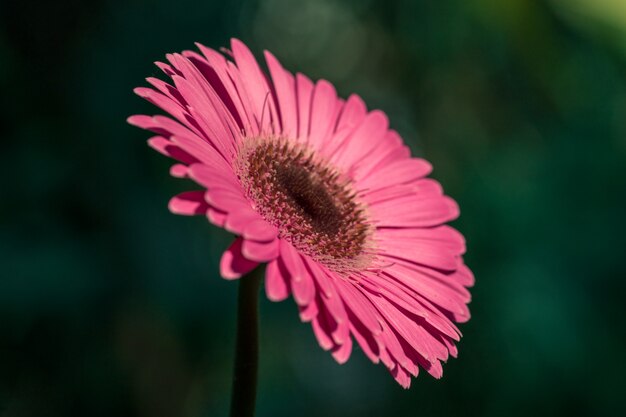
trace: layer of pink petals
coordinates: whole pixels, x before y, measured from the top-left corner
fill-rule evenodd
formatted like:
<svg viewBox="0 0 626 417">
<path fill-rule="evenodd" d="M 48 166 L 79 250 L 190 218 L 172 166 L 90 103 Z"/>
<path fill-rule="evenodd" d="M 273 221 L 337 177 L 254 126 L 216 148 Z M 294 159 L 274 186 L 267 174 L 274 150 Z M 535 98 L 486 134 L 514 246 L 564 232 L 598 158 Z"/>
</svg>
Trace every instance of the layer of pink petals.
<svg viewBox="0 0 626 417">
<path fill-rule="evenodd" d="M 387 117 L 380 110 L 368 111 L 363 101 L 354 94 L 344 101 L 338 97 L 333 85 L 322 79 L 315 83 L 302 74 L 291 75 L 271 53 L 264 52 L 270 77 L 263 73 L 253 55 L 243 43 L 234 39 L 231 44 L 233 62 L 214 50 L 198 44 L 200 54 L 190 51 L 166 56 L 168 62 L 156 64 L 173 81 L 173 85 L 154 78 L 147 79 L 153 88 L 136 88 L 136 93 L 172 116 L 131 116 L 128 123 L 155 132 L 148 145 L 178 162 L 169 171 L 174 177 L 189 178 L 201 186 L 202 190 L 184 192 L 172 198 L 168 206 L 173 213 L 185 215 L 206 215 L 211 223 L 225 228 L 238 236 L 224 253 L 220 262 L 221 276 L 236 280 L 262 263 L 267 263 L 265 289 L 269 300 L 280 301 L 293 295 L 303 321 L 310 322 L 318 342 L 340 363 L 347 361 L 355 341 L 374 363 L 382 362 L 402 387 L 410 386 L 410 376 L 417 376 L 419 366 L 438 379 L 442 374 L 441 362 L 457 355 L 455 344 L 461 335 L 454 323 L 467 321 L 470 316 L 467 306 L 474 277 L 460 258 L 465 250 L 464 239 L 457 231 L 443 224 L 456 218 L 459 213 L 456 203 L 444 194 L 438 182 L 425 178 L 432 169 L 427 161 L 412 157 L 398 134 L 389 128 Z M 374 239 L 378 253 L 379 267 L 345 276 L 332 271 L 299 252 L 256 212 L 245 195 L 233 170 L 233 161 L 244 136 L 281 135 L 306 144 L 352 179 L 376 229 Z"/>
</svg>

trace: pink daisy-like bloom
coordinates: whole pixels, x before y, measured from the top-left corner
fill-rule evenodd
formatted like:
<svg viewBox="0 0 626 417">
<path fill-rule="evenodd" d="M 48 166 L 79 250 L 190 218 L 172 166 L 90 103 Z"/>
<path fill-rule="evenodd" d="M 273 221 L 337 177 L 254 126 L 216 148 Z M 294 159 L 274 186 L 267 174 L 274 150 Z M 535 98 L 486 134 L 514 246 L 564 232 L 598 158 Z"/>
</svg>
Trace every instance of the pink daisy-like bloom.
<svg viewBox="0 0 626 417">
<path fill-rule="evenodd" d="M 172 81 L 172 85 L 154 77 L 146 79 L 154 88 L 136 88 L 135 92 L 173 117 L 134 115 L 127 120 L 132 124 L 155 133 L 148 145 L 178 162 L 170 168 L 171 176 L 194 180 L 204 190 L 183 192 L 170 200 L 169 207 L 173 213 L 185 215 L 206 215 L 210 222 L 238 236 L 221 257 L 220 268 L 224 279 L 235 280 L 265 262 L 265 291 L 269 300 L 280 301 L 293 295 L 302 321 L 310 322 L 317 341 L 341 364 L 348 360 L 355 341 L 373 363 L 382 362 L 401 386 L 407 388 L 420 367 L 436 378 L 443 376 L 441 362 L 458 355 L 456 345 L 462 335 L 455 324 L 469 320 L 468 304 L 474 277 L 461 258 L 466 249 L 462 234 L 445 224 L 460 215 L 455 201 L 444 195 L 439 182 L 426 178 L 432 167 L 425 159 L 413 158 L 397 132 L 390 129 L 386 115 L 378 110 L 368 111 L 361 97 L 353 94 L 346 101 L 338 97 L 333 85 L 323 79 L 314 83 L 304 75 L 287 72 L 270 52 L 265 52 L 269 76 L 259 66 L 249 49 L 240 41 L 232 39 L 231 50 L 223 54 L 197 43 L 200 53 L 190 51 L 166 56 L 169 63 L 155 63 Z"/>
</svg>

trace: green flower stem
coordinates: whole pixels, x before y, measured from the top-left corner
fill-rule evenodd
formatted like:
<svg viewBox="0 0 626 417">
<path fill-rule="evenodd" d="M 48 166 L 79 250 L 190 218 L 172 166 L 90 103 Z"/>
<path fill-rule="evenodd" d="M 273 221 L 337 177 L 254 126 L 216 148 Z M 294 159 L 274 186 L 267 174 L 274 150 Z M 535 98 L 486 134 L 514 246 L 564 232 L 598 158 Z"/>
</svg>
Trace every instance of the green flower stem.
<svg viewBox="0 0 626 417">
<path fill-rule="evenodd" d="M 258 326 L 259 320 L 258 307 L 259 291 L 263 268 L 258 266 L 253 272 L 239 279 L 236 345 L 234 371 L 232 389 L 230 417 L 254 417 L 258 369 Z"/>
</svg>

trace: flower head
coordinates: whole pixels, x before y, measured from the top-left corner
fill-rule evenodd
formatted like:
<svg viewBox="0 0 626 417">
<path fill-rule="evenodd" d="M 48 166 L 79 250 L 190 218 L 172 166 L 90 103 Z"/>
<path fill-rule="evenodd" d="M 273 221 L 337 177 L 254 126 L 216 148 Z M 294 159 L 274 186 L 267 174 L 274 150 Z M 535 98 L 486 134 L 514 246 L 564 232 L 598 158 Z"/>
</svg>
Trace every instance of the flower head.
<svg viewBox="0 0 626 417">
<path fill-rule="evenodd" d="M 419 366 L 438 379 L 442 374 L 441 362 L 458 353 L 455 344 L 462 336 L 455 323 L 469 320 L 469 287 L 475 282 L 461 257 L 465 250 L 464 237 L 445 223 L 458 217 L 459 209 L 453 200 L 444 195 L 439 182 L 426 178 L 432 167 L 426 160 L 412 157 L 397 132 L 389 128 L 387 116 L 379 110 L 370 111 L 356 94 L 343 101 L 329 82 L 322 80 L 315 83 L 302 74 L 291 75 L 270 52 L 265 53 L 269 76 L 263 72 L 247 46 L 235 39 L 225 55 L 198 44 L 200 54 L 190 51 L 166 56 L 169 63 L 156 63 L 172 81 L 171 85 L 157 78 L 147 78 L 153 88 L 138 88 L 134 91 L 172 116 L 131 116 L 128 122 L 157 134 L 148 141 L 155 150 L 178 161 L 171 169 L 172 176 L 193 179 L 204 190 L 185 192 L 171 199 L 169 206 L 173 213 L 188 215 L 206 215 L 209 221 L 238 235 L 223 255 L 219 266 L 224 279 L 238 279 L 261 263 L 267 263 L 264 288 L 269 299 L 279 301 L 293 295 L 303 321 L 310 322 L 320 346 L 329 351 L 340 364 L 350 357 L 354 340 L 374 363 L 382 362 L 403 387 L 410 386 L 410 375 L 417 376 Z"/>
</svg>

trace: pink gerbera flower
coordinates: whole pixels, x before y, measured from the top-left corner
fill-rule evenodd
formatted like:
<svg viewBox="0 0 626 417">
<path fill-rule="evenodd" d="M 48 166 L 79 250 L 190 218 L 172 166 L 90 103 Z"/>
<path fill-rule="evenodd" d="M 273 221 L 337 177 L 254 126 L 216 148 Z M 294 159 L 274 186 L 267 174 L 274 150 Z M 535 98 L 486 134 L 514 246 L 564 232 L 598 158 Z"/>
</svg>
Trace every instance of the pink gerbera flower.
<svg viewBox="0 0 626 417">
<path fill-rule="evenodd" d="M 382 362 L 404 388 L 410 386 L 410 375 L 417 376 L 419 366 L 438 379 L 442 374 L 441 362 L 457 355 L 456 343 L 462 335 L 454 323 L 467 321 L 470 316 L 467 305 L 474 278 L 460 256 L 466 251 L 463 235 L 445 224 L 460 215 L 456 202 L 443 194 L 441 184 L 427 177 L 432 167 L 426 160 L 412 157 L 397 132 L 389 128 L 387 116 L 379 110 L 368 111 L 360 96 L 339 99 L 333 86 L 324 79 L 314 83 L 304 75 L 287 72 L 270 52 L 265 52 L 269 77 L 259 66 L 249 49 L 236 39 L 225 56 L 198 43 L 201 54 L 190 51 L 166 56 L 169 63 L 156 63 L 172 81 L 172 85 L 155 78 L 146 79 L 155 88 L 138 88 L 134 91 L 172 116 L 131 116 L 128 122 L 157 134 L 148 141 L 155 150 L 178 161 L 171 169 L 172 176 L 191 179 L 205 189 L 181 193 L 170 201 L 169 208 L 175 214 L 206 215 L 209 221 L 238 235 L 220 259 L 221 276 L 234 280 L 266 262 L 265 289 L 268 299 L 279 302 L 293 295 L 303 321 L 309 322 L 320 345 L 342 364 L 350 357 L 354 340 L 374 363 Z"/>
</svg>

